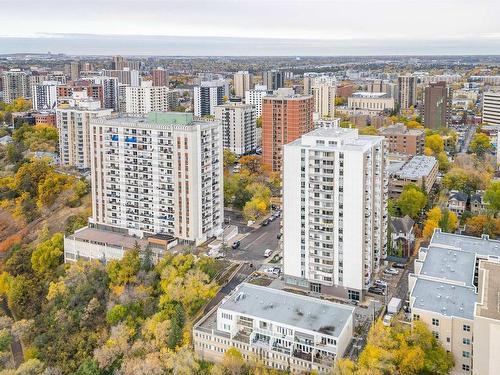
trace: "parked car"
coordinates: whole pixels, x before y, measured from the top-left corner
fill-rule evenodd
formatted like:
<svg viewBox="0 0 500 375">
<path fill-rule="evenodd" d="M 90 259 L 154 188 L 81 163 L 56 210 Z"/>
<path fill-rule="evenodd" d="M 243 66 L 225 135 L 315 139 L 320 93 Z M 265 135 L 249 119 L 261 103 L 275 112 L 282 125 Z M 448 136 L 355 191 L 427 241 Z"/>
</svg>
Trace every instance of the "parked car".
<svg viewBox="0 0 500 375">
<path fill-rule="evenodd" d="M 396 268 L 403 269 L 405 268 L 406 264 L 402 263 L 393 263 L 392 266 L 392 268 Z"/>
<path fill-rule="evenodd" d="M 385 295 L 385 290 L 379 287 L 370 287 L 368 290 L 368 292 L 375 294 L 381 295 Z"/>
<path fill-rule="evenodd" d="M 232 245 L 232 249 L 236 249 L 239 248 L 241 243 L 239 242 L 241 241 L 235 241 Z"/>
<path fill-rule="evenodd" d="M 267 226 L 269 224 L 269 220 L 265 219 L 267 220 L 265 220 L 262 222 L 262 226 Z"/>
<path fill-rule="evenodd" d="M 385 274 L 392 275 L 398 275 L 399 273 L 399 271 L 393 268 L 389 268 L 384 271 Z"/>
<path fill-rule="evenodd" d="M 375 280 L 374 285 L 375 283 L 375 287 L 379 287 L 386 288 L 388 287 L 388 283 L 385 281 L 378 279 L 380 280 Z"/>
<path fill-rule="evenodd" d="M 265 271 L 267 274 L 271 274 L 275 276 L 279 276 L 281 272 L 281 268 L 279 267 L 270 267 L 265 270 Z"/>
<path fill-rule="evenodd" d="M 278 240 L 282 238 L 282 233 L 278 233 L 277 236 L 277 238 Z"/>
<path fill-rule="evenodd" d="M 390 326 L 391 324 L 391 323 L 393 316 L 390 314 L 386 314 L 383 319 L 383 322 L 384 326 Z"/>
<path fill-rule="evenodd" d="M 270 249 L 266 249 L 264 253 L 264 256 L 267 258 L 268 257 L 272 254 L 272 250 Z"/>
</svg>

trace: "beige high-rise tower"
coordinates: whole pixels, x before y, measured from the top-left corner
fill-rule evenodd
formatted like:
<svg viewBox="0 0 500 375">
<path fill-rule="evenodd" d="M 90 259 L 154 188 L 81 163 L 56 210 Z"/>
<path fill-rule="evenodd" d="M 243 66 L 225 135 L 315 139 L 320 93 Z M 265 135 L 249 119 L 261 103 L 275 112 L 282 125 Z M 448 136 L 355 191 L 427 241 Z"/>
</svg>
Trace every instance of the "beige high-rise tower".
<svg viewBox="0 0 500 375">
<path fill-rule="evenodd" d="M 251 89 L 251 88 L 253 81 L 253 75 L 251 74 L 247 71 L 238 71 L 238 72 L 234 74 L 233 83 L 234 91 L 236 96 L 243 98 L 245 96 L 245 92 Z"/>
</svg>

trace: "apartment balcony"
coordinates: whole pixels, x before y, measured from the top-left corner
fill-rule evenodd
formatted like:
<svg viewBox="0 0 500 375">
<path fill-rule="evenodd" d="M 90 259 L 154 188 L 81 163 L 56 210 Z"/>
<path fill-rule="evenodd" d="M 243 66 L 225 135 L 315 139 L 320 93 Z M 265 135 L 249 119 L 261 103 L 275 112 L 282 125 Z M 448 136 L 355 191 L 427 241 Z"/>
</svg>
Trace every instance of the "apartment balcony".
<svg viewBox="0 0 500 375">
<path fill-rule="evenodd" d="M 297 348 L 296 347 L 293 351 L 292 355 L 296 358 L 297 358 L 310 362 L 312 361 L 312 352 L 307 353 Z"/>
<path fill-rule="evenodd" d="M 270 345 L 271 337 L 260 333 L 253 333 L 251 341 L 252 346 L 256 347 L 260 347 L 264 349 L 269 349 Z"/>
<path fill-rule="evenodd" d="M 316 363 L 321 364 L 326 366 L 331 367 L 334 365 L 335 359 L 335 355 L 333 354 L 329 355 L 323 354 L 316 352 L 313 356 L 313 362 Z"/>
<path fill-rule="evenodd" d="M 271 348 L 273 351 L 290 356 L 291 354 L 291 348 L 288 348 L 280 345 L 275 342 L 274 342 Z"/>
</svg>

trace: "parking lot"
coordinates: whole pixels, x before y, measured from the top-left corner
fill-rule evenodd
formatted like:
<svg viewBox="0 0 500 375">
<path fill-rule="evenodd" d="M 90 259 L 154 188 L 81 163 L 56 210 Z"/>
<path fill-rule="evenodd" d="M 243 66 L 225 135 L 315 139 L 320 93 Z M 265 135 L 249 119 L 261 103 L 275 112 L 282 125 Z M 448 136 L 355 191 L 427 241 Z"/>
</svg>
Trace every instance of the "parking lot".
<svg viewBox="0 0 500 375">
<path fill-rule="evenodd" d="M 234 250 L 230 248 L 226 252 L 226 257 L 230 260 L 254 262 L 258 264 L 263 263 L 267 258 L 263 256 L 266 249 L 277 250 L 279 241 L 277 237 L 280 232 L 280 219 L 276 219 L 266 226 L 262 226 L 256 229 L 251 230 L 244 238 L 240 240 L 240 247 Z"/>
</svg>

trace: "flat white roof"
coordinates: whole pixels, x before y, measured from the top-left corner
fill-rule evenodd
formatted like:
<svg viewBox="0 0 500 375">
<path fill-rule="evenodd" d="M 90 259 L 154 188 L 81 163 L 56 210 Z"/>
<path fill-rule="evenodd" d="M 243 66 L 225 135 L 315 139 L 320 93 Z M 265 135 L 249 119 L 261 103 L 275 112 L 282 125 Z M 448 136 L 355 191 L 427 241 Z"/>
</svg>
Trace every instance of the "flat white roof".
<svg viewBox="0 0 500 375">
<path fill-rule="evenodd" d="M 407 163 L 403 166 L 399 170 L 395 172 L 396 177 L 403 179 L 417 179 L 428 176 L 437 164 L 437 160 L 432 156 L 416 155 Z"/>
<path fill-rule="evenodd" d="M 246 283 L 242 283 L 227 299 L 222 302 L 219 308 L 236 313 L 274 322 L 296 327 L 300 329 L 317 332 L 332 336 L 339 337 L 341 333 L 354 311 L 354 307 L 296 294 L 275 289 Z"/>
<path fill-rule="evenodd" d="M 413 308 L 420 309 L 437 313 L 447 316 L 451 316 L 460 317 L 473 320 L 474 316 L 474 309 L 477 296 L 475 292 L 475 288 L 456 285 L 437 280 L 433 280 L 422 278 L 418 278 L 410 296 L 415 298 Z"/>
</svg>

